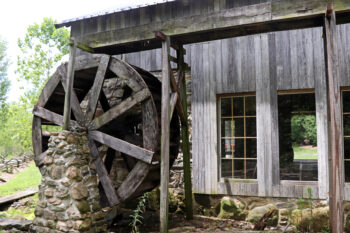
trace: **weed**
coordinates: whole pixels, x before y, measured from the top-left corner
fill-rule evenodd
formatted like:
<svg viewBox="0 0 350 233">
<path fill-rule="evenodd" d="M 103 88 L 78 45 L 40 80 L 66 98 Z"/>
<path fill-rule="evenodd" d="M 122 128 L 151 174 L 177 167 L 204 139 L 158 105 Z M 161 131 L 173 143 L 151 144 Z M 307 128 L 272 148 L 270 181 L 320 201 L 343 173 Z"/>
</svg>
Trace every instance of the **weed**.
<svg viewBox="0 0 350 233">
<path fill-rule="evenodd" d="M 148 193 L 144 193 L 139 202 L 135 210 L 134 210 L 132 215 L 130 215 L 131 221 L 129 225 L 132 229 L 131 230 L 132 233 L 138 233 L 140 232 L 139 227 L 142 223 L 143 217 L 142 215 L 145 211 L 145 206 L 147 201 L 150 194 L 150 192 L 146 192 Z"/>
</svg>

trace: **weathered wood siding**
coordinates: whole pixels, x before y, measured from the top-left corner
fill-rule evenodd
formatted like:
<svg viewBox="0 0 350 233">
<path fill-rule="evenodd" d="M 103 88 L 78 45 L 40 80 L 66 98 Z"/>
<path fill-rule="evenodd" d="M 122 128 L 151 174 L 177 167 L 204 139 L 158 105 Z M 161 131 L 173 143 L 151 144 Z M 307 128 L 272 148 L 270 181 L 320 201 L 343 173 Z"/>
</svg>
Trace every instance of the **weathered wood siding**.
<svg viewBox="0 0 350 233">
<path fill-rule="evenodd" d="M 261 3 L 267 2 L 270 0 L 199 0 L 201 1 L 193 0 L 177 0 L 177 1 L 162 3 L 140 8 L 127 10 L 94 18 L 77 21 L 72 24 L 72 35 L 79 40 L 83 35 L 94 33 L 144 25 L 151 23 L 193 15 L 206 14 L 232 8 L 251 5 Z"/>
<path fill-rule="evenodd" d="M 272 33 L 227 39 L 185 46 L 187 53 L 184 60 L 191 66 L 192 86 L 192 135 L 193 145 L 192 149 L 193 163 L 193 188 L 196 193 L 217 193 L 237 195 L 250 195 L 294 197 L 302 197 L 307 195 L 307 187 L 311 186 L 315 197 L 324 198 L 328 196 L 328 153 L 327 104 L 325 70 L 323 50 L 322 28 L 307 29 Z M 316 109 L 319 162 L 318 160 L 319 182 L 298 183 L 279 181 L 278 158 L 278 143 L 277 94 L 278 90 L 299 90 L 302 89 L 314 89 L 316 97 Z M 256 92 L 257 96 L 258 171 L 258 183 L 236 183 L 220 181 L 219 172 L 217 113 L 217 95 L 228 93 L 242 93 L 245 92 Z M 339 30 L 341 83 L 342 86 L 350 86 L 350 50 L 347 45 L 350 44 L 350 25 L 338 25 Z M 139 53 L 127 54 L 125 57 L 127 61 L 142 68 L 153 71 L 161 69 L 161 50 L 152 50 Z M 350 184 L 346 189 L 347 194 L 350 189 Z M 350 195 L 346 195 L 346 199 L 350 199 Z"/>
</svg>

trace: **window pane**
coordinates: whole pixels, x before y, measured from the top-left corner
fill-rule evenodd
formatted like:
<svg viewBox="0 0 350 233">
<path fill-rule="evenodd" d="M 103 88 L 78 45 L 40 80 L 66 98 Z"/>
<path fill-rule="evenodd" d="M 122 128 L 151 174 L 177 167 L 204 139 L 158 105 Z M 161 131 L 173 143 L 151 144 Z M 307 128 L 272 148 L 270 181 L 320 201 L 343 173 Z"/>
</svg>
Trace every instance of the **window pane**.
<svg viewBox="0 0 350 233">
<path fill-rule="evenodd" d="M 247 96 L 245 102 L 246 100 L 246 115 L 251 116 L 255 116 L 256 114 L 256 97 L 254 96 Z"/>
<path fill-rule="evenodd" d="M 234 135 L 232 136 L 237 137 L 244 137 L 244 119 L 242 118 L 236 118 L 232 121 L 234 121 L 233 125 L 234 129 Z"/>
<path fill-rule="evenodd" d="M 234 158 L 244 158 L 244 139 L 235 139 L 234 142 L 233 146 L 234 150 Z"/>
<path fill-rule="evenodd" d="M 347 113 L 346 112 L 350 113 L 350 91 L 344 91 L 343 94 L 343 112 Z"/>
<path fill-rule="evenodd" d="M 248 179 L 257 179 L 257 161 L 255 160 L 247 160 L 246 163 L 246 172 L 247 170 L 246 177 Z"/>
<path fill-rule="evenodd" d="M 256 119 L 255 117 L 253 118 L 246 118 L 246 137 L 256 137 Z"/>
<path fill-rule="evenodd" d="M 343 118 L 344 134 L 344 136 L 350 136 L 350 115 L 344 115 Z M 350 101 L 349 104 L 350 106 Z"/>
<path fill-rule="evenodd" d="M 246 151 L 247 149 L 246 156 L 248 158 L 256 158 L 257 156 L 257 140 L 255 139 L 246 139 Z"/>
<path fill-rule="evenodd" d="M 243 116 L 244 114 L 244 107 L 243 98 L 245 97 L 234 97 L 233 100 L 233 115 L 236 116 Z"/>
<path fill-rule="evenodd" d="M 345 161 L 345 182 L 350 182 L 350 161 Z"/>
<path fill-rule="evenodd" d="M 244 179 L 244 160 L 234 160 L 234 178 L 239 179 Z"/>
<path fill-rule="evenodd" d="M 312 181 L 317 181 L 318 177 L 317 148 L 317 141 L 315 103 L 315 99 L 314 94 L 292 94 L 290 95 L 282 95 L 278 96 L 279 126 L 280 164 L 280 180 L 287 180 Z"/>
<path fill-rule="evenodd" d="M 256 179 L 257 150 L 256 129 L 256 96 L 236 96 L 234 97 L 226 97 L 221 99 L 221 119 L 220 117 L 221 140 L 220 144 L 221 148 L 221 172 L 222 177 L 238 179 Z"/>
<path fill-rule="evenodd" d="M 224 178 L 232 178 L 232 160 L 228 159 L 223 159 L 221 162 L 221 176 Z"/>
<path fill-rule="evenodd" d="M 224 117 L 231 116 L 232 114 L 231 105 L 232 107 L 231 102 L 231 98 L 221 98 L 221 116 Z"/>
<path fill-rule="evenodd" d="M 222 139 L 221 142 L 221 154 L 222 158 L 232 158 L 233 153 L 232 150 L 234 146 L 234 142 L 233 141 L 235 140 L 231 139 Z"/>
<path fill-rule="evenodd" d="M 221 136 L 224 137 L 231 137 L 233 136 L 232 131 L 232 119 L 221 119 Z"/>
<path fill-rule="evenodd" d="M 344 138 L 344 159 L 350 159 L 350 138 Z"/>
</svg>

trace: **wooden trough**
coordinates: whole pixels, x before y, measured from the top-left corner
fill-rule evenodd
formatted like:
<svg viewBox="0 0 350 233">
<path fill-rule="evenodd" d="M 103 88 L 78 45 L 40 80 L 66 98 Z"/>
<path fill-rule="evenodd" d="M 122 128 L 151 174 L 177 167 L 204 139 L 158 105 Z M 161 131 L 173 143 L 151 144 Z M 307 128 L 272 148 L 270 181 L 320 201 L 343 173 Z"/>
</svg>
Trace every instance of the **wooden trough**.
<svg viewBox="0 0 350 233">
<path fill-rule="evenodd" d="M 150 190 L 159 185 L 160 179 L 160 149 L 161 83 L 158 79 L 148 72 L 109 55 L 94 54 L 76 57 L 74 69 L 74 82 L 71 100 L 72 110 L 70 128 L 74 130 L 87 132 L 91 154 L 96 166 L 101 185 L 101 201 L 103 206 L 109 205 L 115 205 L 131 198 L 137 197 L 146 191 Z M 43 133 L 43 125 L 55 125 L 62 126 L 67 75 L 67 64 L 62 64 L 46 84 L 33 111 L 34 115 L 32 132 L 35 160 L 38 167 L 42 166 L 42 161 L 46 154 L 49 136 Z M 118 103 L 111 103 L 107 98 L 103 90 L 103 83 L 109 78 L 116 78 L 123 83 L 123 94 Z M 117 150 L 120 154 L 129 173 L 118 187 L 114 187 L 111 177 L 109 176 Z M 170 133 L 170 165 L 174 161 L 178 153 L 180 132 L 179 117 L 172 117 Z M 100 152 L 103 145 L 108 147 L 107 151 L 103 157 Z M 87 107 L 83 110 L 80 103 L 87 100 Z"/>
</svg>

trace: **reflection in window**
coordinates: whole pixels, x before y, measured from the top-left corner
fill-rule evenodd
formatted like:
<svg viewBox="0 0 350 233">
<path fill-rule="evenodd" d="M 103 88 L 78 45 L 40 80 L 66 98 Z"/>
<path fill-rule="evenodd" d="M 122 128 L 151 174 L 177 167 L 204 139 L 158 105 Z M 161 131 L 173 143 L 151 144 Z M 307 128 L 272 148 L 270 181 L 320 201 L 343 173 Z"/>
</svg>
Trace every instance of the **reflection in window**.
<svg viewBox="0 0 350 233">
<path fill-rule="evenodd" d="M 221 177 L 225 178 L 246 179 L 257 179 L 257 154 L 256 147 L 257 149 L 256 132 L 256 103 L 255 96 L 234 96 L 232 97 L 224 97 L 220 98 L 220 108 L 221 112 L 220 123 L 220 129 L 221 133 L 220 137 L 221 161 Z"/>
<path fill-rule="evenodd" d="M 343 131 L 344 137 L 344 159 L 345 177 L 345 182 L 350 182 L 350 91 L 343 91 L 343 123 L 344 133 Z"/>
<path fill-rule="evenodd" d="M 312 92 L 307 94 L 297 94 L 279 95 L 278 98 L 279 139 L 280 157 L 280 180 L 286 180 L 311 181 L 317 181 L 318 177 L 317 148 L 315 102 L 315 96 Z"/>
</svg>

